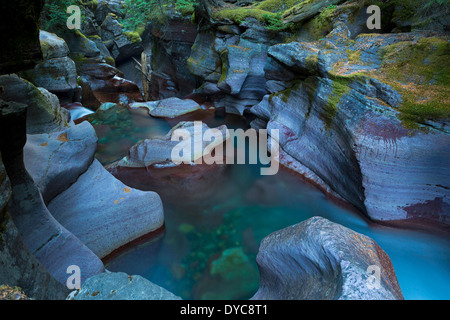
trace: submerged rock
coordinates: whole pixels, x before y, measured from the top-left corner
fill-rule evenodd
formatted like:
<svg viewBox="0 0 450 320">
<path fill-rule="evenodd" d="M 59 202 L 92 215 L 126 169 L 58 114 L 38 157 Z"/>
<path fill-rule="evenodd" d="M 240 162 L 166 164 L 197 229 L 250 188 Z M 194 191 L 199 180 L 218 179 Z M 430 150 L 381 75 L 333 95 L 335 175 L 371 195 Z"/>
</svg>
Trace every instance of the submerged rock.
<svg viewBox="0 0 450 320">
<path fill-rule="evenodd" d="M 261 277 L 259 290 L 251 299 L 314 300 L 393 300 L 404 299 L 389 257 L 372 239 L 320 217 L 314 217 L 301 223 L 273 233 L 262 240 L 257 257 L 257 261 Z M 377 275 L 373 270 L 380 270 L 379 279 L 375 279 Z"/>
<path fill-rule="evenodd" d="M 112 176 L 98 161 L 94 160 L 88 170 L 80 176 L 74 184 L 51 201 L 48 207 L 53 216 L 65 227 L 75 235 L 98 256 L 102 258 L 128 243 L 162 227 L 164 220 L 162 204 L 159 195 L 153 192 L 146 192 L 130 188 Z"/>
<path fill-rule="evenodd" d="M 121 272 L 117 272 L 113 273 L 105 273 L 89 278 L 81 288 L 79 291 L 75 291 L 68 296 L 66 300 L 181 300 L 181 298 L 161 287 L 138 275 L 131 276 Z"/>
<path fill-rule="evenodd" d="M 257 288 L 257 276 L 255 268 L 250 262 L 249 257 L 246 255 L 241 247 L 237 247 L 224 250 L 219 258 L 211 262 L 209 273 L 199 280 L 197 288 L 204 286 L 214 290 L 206 290 L 202 292 L 201 299 L 219 299 L 228 300 L 239 299 L 244 296 L 248 296 L 254 293 Z"/>
</svg>

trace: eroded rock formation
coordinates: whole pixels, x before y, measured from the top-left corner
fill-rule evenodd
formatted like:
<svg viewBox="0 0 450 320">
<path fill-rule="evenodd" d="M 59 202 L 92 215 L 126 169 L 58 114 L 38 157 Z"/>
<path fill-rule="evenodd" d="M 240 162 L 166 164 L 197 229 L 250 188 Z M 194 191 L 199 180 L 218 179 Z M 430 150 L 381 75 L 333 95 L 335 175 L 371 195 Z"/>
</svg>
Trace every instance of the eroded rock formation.
<svg viewBox="0 0 450 320">
<path fill-rule="evenodd" d="M 252 299 L 285 300 L 402 300 L 403 296 L 397 280 L 393 266 L 388 256 L 372 239 L 320 217 L 314 217 L 301 223 L 273 233 L 262 240 L 258 254 L 257 261 L 260 272 L 260 288 Z M 373 270 L 380 270 L 379 279 L 371 278 Z"/>
</svg>

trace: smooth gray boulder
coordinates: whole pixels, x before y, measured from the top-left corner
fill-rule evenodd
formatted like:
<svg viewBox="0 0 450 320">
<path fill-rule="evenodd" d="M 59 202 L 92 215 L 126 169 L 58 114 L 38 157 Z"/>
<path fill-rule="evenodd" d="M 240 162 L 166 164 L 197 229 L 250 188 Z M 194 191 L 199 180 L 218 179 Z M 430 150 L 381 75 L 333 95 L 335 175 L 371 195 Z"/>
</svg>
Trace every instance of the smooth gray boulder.
<svg viewBox="0 0 450 320">
<path fill-rule="evenodd" d="M 131 276 L 121 272 L 117 272 L 115 273 L 105 273 L 92 277 L 85 282 L 79 291 L 72 292 L 67 298 L 67 300 L 181 300 L 181 298 L 161 287 L 140 276 L 135 275 Z"/>
<path fill-rule="evenodd" d="M 26 144 L 24 148 L 24 160 L 26 168 L 39 188 L 46 203 L 65 190 L 76 181 L 79 176 L 88 169 L 94 159 L 94 155 L 97 147 L 97 137 L 94 129 L 89 122 L 85 121 L 77 125 L 72 125 L 66 130 L 45 134 L 28 135 Z"/>
<path fill-rule="evenodd" d="M 63 39 L 59 37 L 55 34 L 40 29 L 39 38 L 41 47 L 43 55 L 44 60 L 47 60 L 56 58 L 60 58 L 68 56 L 70 51 L 66 43 Z"/>
<path fill-rule="evenodd" d="M 146 192 L 130 188 L 112 176 L 98 161 L 96 159 L 86 172 L 80 176 L 74 184 L 51 201 L 48 206 L 49 210 L 59 223 L 70 231 L 98 256 L 102 258 L 128 243 L 162 227 L 164 220 L 162 203 L 159 195 L 154 192 Z"/>
<path fill-rule="evenodd" d="M 260 288 L 251 299 L 258 300 L 396 300 L 403 300 L 403 295 L 399 286 L 391 260 L 385 252 L 370 238 L 320 217 L 314 217 L 303 222 L 272 233 L 262 240 L 257 257 L 257 262 L 260 272 Z M 379 280 L 376 275 L 372 270 L 379 270 Z"/>
<path fill-rule="evenodd" d="M 158 101 L 151 101 L 142 103 L 138 102 L 130 104 L 130 108 L 140 108 L 140 107 L 148 109 L 149 114 L 154 117 L 170 118 L 174 118 L 188 113 L 196 111 L 201 109 L 200 105 L 193 100 L 189 99 L 181 99 L 174 97 Z"/>
<path fill-rule="evenodd" d="M 193 163 L 204 156 L 204 149 L 208 146 L 210 151 L 216 147 L 224 143 L 229 136 L 225 125 L 213 129 L 218 135 L 218 139 L 211 142 L 202 139 L 203 135 L 195 135 L 196 123 L 203 133 L 210 128 L 202 122 L 185 122 L 183 121 L 171 129 L 166 136 L 160 138 L 146 139 L 139 142 L 130 149 L 128 155 L 122 159 L 108 166 L 108 170 L 121 167 L 140 168 L 144 168 L 155 164 L 168 166 L 172 166 L 176 165 L 172 158 L 172 152 L 176 146 L 180 146 L 181 140 L 177 138 L 177 130 L 182 130 L 190 135 L 189 139 L 182 140 L 186 150 L 190 149 L 191 153 L 188 155 L 183 155 L 183 162 L 188 163 Z M 194 144 L 201 145 L 201 148 L 194 148 Z"/>
</svg>

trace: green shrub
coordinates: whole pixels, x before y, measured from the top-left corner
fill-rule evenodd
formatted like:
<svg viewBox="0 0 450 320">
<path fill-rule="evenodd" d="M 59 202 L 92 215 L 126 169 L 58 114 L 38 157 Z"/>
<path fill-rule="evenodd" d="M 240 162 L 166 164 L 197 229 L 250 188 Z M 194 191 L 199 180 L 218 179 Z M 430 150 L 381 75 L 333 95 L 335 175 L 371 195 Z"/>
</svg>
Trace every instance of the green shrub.
<svg viewBox="0 0 450 320">
<path fill-rule="evenodd" d="M 67 8 L 72 5 L 76 5 L 80 3 L 70 0 L 46 0 L 45 4 L 41 13 L 41 23 L 40 28 L 46 31 L 53 32 L 59 34 L 64 33 L 70 31 L 67 27 L 67 19 L 69 18 L 70 14 L 67 13 Z M 82 24 L 84 19 L 84 15 L 82 13 Z"/>
<path fill-rule="evenodd" d="M 161 9 L 157 0 L 124 0 L 125 5 L 122 11 L 123 15 L 124 13 L 125 18 L 120 21 L 123 26 L 125 30 L 131 31 L 135 31 L 139 27 L 141 27 L 151 20 L 155 14 L 161 12 Z"/>
<path fill-rule="evenodd" d="M 265 20 L 267 25 L 265 27 L 267 30 L 272 31 L 280 31 L 284 30 L 289 27 L 289 24 L 284 24 L 282 18 L 282 13 L 280 12 L 281 13 L 269 14 L 264 14 L 263 17 Z"/>
<path fill-rule="evenodd" d="M 153 21 L 163 22 L 167 19 L 168 13 L 167 15 L 168 6 L 173 3 L 173 1 L 167 0 L 124 0 L 125 6 L 122 11 L 125 17 L 120 20 L 125 29 L 129 31 L 138 31 L 139 28 L 143 28 L 148 22 Z M 177 0 L 174 6 L 175 10 L 179 12 L 183 15 L 190 16 L 193 14 L 195 6 L 198 2 L 198 0 Z"/>
<path fill-rule="evenodd" d="M 184 15 L 191 15 L 193 14 L 195 10 L 195 6 L 198 4 L 197 0 L 177 0 L 175 6 L 178 11 Z"/>
</svg>

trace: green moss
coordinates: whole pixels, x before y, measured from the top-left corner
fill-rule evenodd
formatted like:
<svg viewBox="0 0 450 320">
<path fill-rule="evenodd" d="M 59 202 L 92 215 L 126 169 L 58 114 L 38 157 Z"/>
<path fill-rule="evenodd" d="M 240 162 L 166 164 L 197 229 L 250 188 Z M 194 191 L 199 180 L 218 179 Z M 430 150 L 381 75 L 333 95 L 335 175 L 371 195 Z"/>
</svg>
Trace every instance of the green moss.
<svg viewBox="0 0 450 320">
<path fill-rule="evenodd" d="M 415 42 L 400 42 L 386 47 L 380 50 L 380 54 L 383 60 L 380 70 L 373 75 L 383 82 L 389 84 L 402 95 L 403 101 L 399 109 L 401 112 L 400 118 L 403 120 L 406 127 L 415 127 L 417 123 L 421 123 L 427 120 L 450 119 L 450 67 L 448 63 L 450 60 L 450 44 L 447 39 L 439 38 L 425 38 Z"/>
<path fill-rule="evenodd" d="M 345 50 L 348 56 L 347 60 L 348 58 L 349 63 L 353 64 L 357 64 L 361 62 L 361 51 L 359 50 L 354 51 L 347 49 L 349 50 Z"/>
<path fill-rule="evenodd" d="M 293 91 L 295 91 L 299 88 L 302 83 L 300 80 L 296 80 L 291 87 L 288 88 L 279 92 L 272 94 L 269 97 L 269 101 L 273 101 L 271 100 L 275 97 L 279 97 L 284 103 L 287 103 Z"/>
<path fill-rule="evenodd" d="M 88 40 L 87 39 L 87 37 L 79 30 L 75 30 L 75 36 L 80 37 L 80 38 Z"/>
<path fill-rule="evenodd" d="M 302 0 L 266 0 L 259 3 L 255 8 L 271 12 L 281 12 L 285 11 L 302 2 Z"/>
<path fill-rule="evenodd" d="M 141 38 L 142 37 L 145 31 L 146 26 L 144 25 L 146 24 L 141 24 L 137 26 L 135 30 L 138 34 Z"/>
<path fill-rule="evenodd" d="M 319 62 L 318 54 L 312 54 L 308 56 L 307 57 L 305 60 L 306 66 L 309 74 L 316 74 L 318 71 L 318 60 Z"/>
<path fill-rule="evenodd" d="M 284 24 L 282 20 L 282 12 L 273 12 L 260 9 L 258 5 L 257 7 L 240 7 L 232 9 L 226 9 L 220 10 L 214 13 L 214 18 L 220 20 L 228 19 L 238 24 L 242 23 L 245 19 L 249 18 L 253 18 L 264 24 L 267 30 L 272 31 L 280 31 L 285 29 L 289 27 L 289 24 Z"/>
<path fill-rule="evenodd" d="M 338 111 L 338 105 L 344 95 L 348 93 L 351 89 L 349 85 L 354 79 L 360 75 L 343 76 L 335 75 L 330 78 L 333 80 L 333 86 L 332 91 L 328 97 L 328 101 L 324 106 L 320 114 L 321 119 L 325 124 L 327 130 L 331 129 L 335 117 Z"/>
<path fill-rule="evenodd" d="M 45 53 L 49 51 L 51 48 L 50 44 L 46 41 L 40 41 L 41 50 L 44 55 L 45 55 Z"/>
<path fill-rule="evenodd" d="M 98 1 L 96 0 L 85 1 L 79 0 L 80 4 L 81 4 L 86 7 L 92 10 L 95 10 L 98 6 Z"/>
<path fill-rule="evenodd" d="M 304 1 L 298 0 L 265 0 L 258 4 L 246 7 L 239 7 L 231 9 L 225 9 L 215 12 L 214 17 L 217 19 L 227 19 L 239 23 L 248 18 L 254 18 L 265 25 L 266 29 L 270 31 L 281 31 L 289 28 L 294 32 L 298 31 L 297 29 L 301 27 L 301 24 L 285 23 L 282 18 L 292 10 L 298 10 L 304 6 L 310 4 L 317 0 L 308 0 Z M 323 29 L 325 28 L 330 31 L 332 26 L 330 19 L 337 7 L 333 5 L 326 8 L 322 9 L 318 17 L 314 18 L 313 22 L 310 26 L 311 30 L 315 33 L 323 35 Z"/>
<path fill-rule="evenodd" d="M 313 35 L 315 39 L 319 39 L 323 37 L 331 31 L 333 27 L 333 20 L 336 15 L 336 11 L 337 7 L 335 6 L 331 6 L 324 9 L 315 17 L 311 20 L 304 26 L 309 32 L 309 33 Z M 300 27 L 300 24 L 295 27 Z"/>
<path fill-rule="evenodd" d="M 241 23 L 248 18 L 254 18 L 261 22 L 265 22 L 266 18 L 263 16 L 271 13 L 264 10 L 252 8 L 237 8 L 235 9 L 226 9 L 218 11 L 214 13 L 214 18 L 219 19 L 228 19 L 237 23 Z"/>
<path fill-rule="evenodd" d="M 87 59 L 82 53 L 71 53 L 70 56 L 70 58 L 74 61 L 77 66 L 84 63 Z"/>
<path fill-rule="evenodd" d="M 221 76 L 218 82 L 218 84 L 222 83 L 226 79 L 228 71 L 228 50 L 223 50 L 220 55 L 222 63 L 222 67 Z"/>
<path fill-rule="evenodd" d="M 194 13 L 195 9 L 196 1 L 192 0 L 177 0 L 175 6 L 178 11 L 183 15 L 191 15 Z"/>
<path fill-rule="evenodd" d="M 105 62 L 108 64 L 112 66 L 115 66 L 115 61 L 113 57 L 109 56 L 108 56 L 106 57 L 105 58 Z"/>
<path fill-rule="evenodd" d="M 314 76 L 310 77 L 309 77 L 304 80 L 303 84 L 306 89 L 308 95 L 309 101 L 308 110 L 306 114 L 305 115 L 305 119 L 308 119 L 311 113 L 312 107 L 312 103 L 314 99 L 316 90 L 318 86 L 319 82 L 318 78 Z"/>
<path fill-rule="evenodd" d="M 414 1 L 408 0 L 395 0 L 395 5 L 396 7 L 393 16 L 394 19 L 402 21 L 406 21 L 409 20 L 416 14 L 418 6 L 418 3 Z"/>
<path fill-rule="evenodd" d="M 134 31 L 130 31 L 128 32 L 124 32 L 124 35 L 133 43 L 138 43 L 142 41 L 142 40 L 138 32 Z"/>
</svg>

